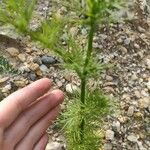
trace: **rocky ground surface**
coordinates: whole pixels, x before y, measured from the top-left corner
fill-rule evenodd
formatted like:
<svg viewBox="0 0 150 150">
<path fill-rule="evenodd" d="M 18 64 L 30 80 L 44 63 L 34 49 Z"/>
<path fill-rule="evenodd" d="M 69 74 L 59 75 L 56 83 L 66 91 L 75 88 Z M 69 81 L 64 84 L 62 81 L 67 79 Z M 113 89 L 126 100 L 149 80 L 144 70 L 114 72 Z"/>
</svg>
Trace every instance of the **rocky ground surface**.
<svg viewBox="0 0 150 150">
<path fill-rule="evenodd" d="M 136 14 L 137 19 L 133 19 L 120 23 L 112 24 L 109 28 L 105 26 L 98 31 L 94 39 L 94 48 L 96 49 L 98 61 L 113 64 L 113 68 L 107 70 L 100 75 L 100 79 L 98 83 L 91 82 L 91 87 L 97 84 L 109 95 L 116 101 L 119 107 L 116 111 L 117 113 L 106 118 L 103 140 L 104 150 L 150 150 L 150 17 L 148 17 L 149 9 L 143 2 L 140 9 L 140 6 Z M 0 97 L 1 99 L 13 92 L 42 77 L 47 77 L 53 80 L 54 84 L 54 88 L 59 88 L 66 92 L 66 94 L 74 92 L 71 89 L 77 89 L 79 85 L 79 81 L 75 74 L 65 69 L 61 68 L 61 60 L 46 49 L 42 49 L 39 45 L 29 42 L 27 38 L 23 38 L 23 40 L 19 41 L 17 36 L 11 35 L 11 31 L 2 27 L 0 31 L 0 54 L 9 60 L 15 68 L 19 70 L 20 74 L 16 76 L 17 75 L 8 74 L 0 75 L 0 86 L 1 92 Z M 47 129 L 50 136 L 50 141 L 47 146 L 47 150 L 65 150 L 65 139 L 62 133 L 57 131 L 55 125 Z M 52 14 L 48 12 L 52 5 L 49 1 L 41 0 L 37 6 L 36 13 L 41 16 L 32 24 L 32 28 L 37 27 L 37 22 L 42 19 L 44 19 Z M 75 35 L 77 30 L 80 30 L 83 40 L 87 33 L 85 28 L 80 29 L 76 28 L 72 28 L 71 33 Z M 58 10 L 61 11 L 65 11 L 64 6 Z M 61 107 L 65 110 L 65 102 Z M 143 13 L 145 9 L 146 13 Z"/>
</svg>

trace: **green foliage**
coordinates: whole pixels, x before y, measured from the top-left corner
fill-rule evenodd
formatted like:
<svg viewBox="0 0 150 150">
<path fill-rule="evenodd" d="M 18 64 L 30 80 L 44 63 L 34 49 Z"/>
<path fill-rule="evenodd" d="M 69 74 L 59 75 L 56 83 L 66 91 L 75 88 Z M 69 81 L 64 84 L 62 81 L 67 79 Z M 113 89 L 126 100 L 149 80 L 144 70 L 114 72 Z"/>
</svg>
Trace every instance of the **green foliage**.
<svg viewBox="0 0 150 150">
<path fill-rule="evenodd" d="M 3 5 L 0 6 L 0 22 L 4 23 L 5 24 L 10 24 L 14 26 L 19 32 L 30 36 L 32 40 L 39 42 L 45 47 L 48 48 L 54 48 L 55 44 L 58 43 L 58 39 L 61 32 L 62 26 L 65 24 L 60 20 L 62 19 L 56 18 L 56 17 L 51 20 L 46 20 L 43 22 L 41 24 L 36 31 L 34 31 L 30 28 L 30 24 L 33 14 L 35 5 L 37 1 L 38 0 L 3 0 Z"/>
<path fill-rule="evenodd" d="M 28 33 L 28 27 L 30 20 L 31 19 L 34 8 L 36 1 L 37 0 L 18 0 L 20 1 L 16 0 L 3 0 L 3 7 L 0 7 L 0 22 L 7 23 L 11 24 L 16 27 L 18 31 L 23 32 L 24 34 Z"/>
<path fill-rule="evenodd" d="M 5 58 L 2 56 L 0 56 L 0 73 L 3 74 L 15 74 L 19 72 L 15 69 L 14 69 L 12 65 L 10 65 L 9 61 Z"/>
<path fill-rule="evenodd" d="M 108 98 L 98 89 L 97 89 L 93 91 L 89 90 L 87 90 L 86 100 L 86 104 L 84 106 L 80 101 L 80 93 L 77 93 L 73 98 L 67 108 L 68 111 L 62 114 L 62 118 L 61 118 L 60 122 L 64 124 L 64 129 L 67 139 L 69 146 L 68 144 L 68 149 L 77 150 L 97 150 L 100 145 L 101 145 L 100 140 L 100 134 L 98 134 L 98 131 L 100 128 L 101 123 L 102 125 L 103 119 L 108 113 L 110 109 L 111 104 Z M 84 136 L 84 140 L 83 142 L 80 136 L 80 130 L 78 130 L 82 121 L 83 117 L 85 121 Z M 81 105 L 83 105 L 84 109 L 81 109 Z"/>
<path fill-rule="evenodd" d="M 47 48 L 51 48 L 55 49 L 55 46 L 57 46 L 56 42 L 57 43 L 58 43 L 59 37 L 59 36 L 62 32 L 62 29 L 61 31 L 63 24 L 63 23 L 60 19 L 56 18 L 51 19 L 53 20 L 47 20 L 41 24 L 41 26 L 35 31 L 30 31 L 30 35 L 33 40 L 38 41 L 45 47 Z"/>
<path fill-rule="evenodd" d="M 88 82 L 90 78 L 94 78 L 99 76 L 100 74 L 107 66 L 103 64 L 99 64 L 96 60 L 93 50 L 93 40 L 95 32 L 97 25 L 100 25 L 111 17 L 111 12 L 116 11 L 119 7 L 119 0 L 65 0 L 61 2 L 69 11 L 75 11 L 78 16 L 74 18 L 70 18 L 70 15 L 67 14 L 64 18 L 53 17 L 53 19 L 45 20 L 34 32 L 30 27 L 30 22 L 32 18 L 33 9 L 37 0 L 9 0 L 5 0 L 1 8 L 0 6 L 0 21 L 4 23 L 13 25 L 19 31 L 29 36 L 34 40 L 41 43 L 45 48 L 50 48 L 64 60 L 64 66 L 70 69 L 75 71 L 78 75 L 81 81 L 80 92 L 73 96 L 73 100 L 71 102 L 67 107 L 67 111 L 63 113 L 60 121 L 63 125 L 64 132 L 66 136 L 67 142 L 67 150 L 99 150 L 101 144 L 100 135 L 98 132 L 101 127 L 102 122 L 104 117 L 110 112 L 110 102 L 108 98 L 98 88 L 93 91 L 88 89 Z M 69 35 L 69 29 L 72 24 L 76 25 L 80 24 L 80 25 L 88 28 L 87 45 L 81 45 L 81 41 L 77 40 L 79 38 L 75 38 Z M 67 26 L 68 37 L 66 41 L 67 46 L 63 46 L 60 38 L 63 33 L 63 29 Z M 82 1 L 84 5 L 80 5 Z"/>
</svg>

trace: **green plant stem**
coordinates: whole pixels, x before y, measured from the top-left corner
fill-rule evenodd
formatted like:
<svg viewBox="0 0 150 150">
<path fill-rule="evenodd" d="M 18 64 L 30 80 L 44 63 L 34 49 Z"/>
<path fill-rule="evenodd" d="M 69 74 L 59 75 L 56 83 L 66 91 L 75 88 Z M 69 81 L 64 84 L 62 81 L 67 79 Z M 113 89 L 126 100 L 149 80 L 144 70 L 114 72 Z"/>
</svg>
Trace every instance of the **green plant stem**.
<svg viewBox="0 0 150 150">
<path fill-rule="evenodd" d="M 85 96 L 86 92 L 87 75 L 87 69 L 89 62 L 91 58 L 93 47 L 93 39 L 94 35 L 95 23 L 94 19 L 91 16 L 90 21 L 90 29 L 88 41 L 88 47 L 86 56 L 85 61 L 85 63 L 83 68 L 83 72 L 82 76 L 83 75 L 81 79 L 81 100 L 80 98 L 81 102 L 81 114 L 84 110 L 84 106 L 86 102 Z M 84 132 L 85 122 L 84 118 L 81 118 L 80 131 L 80 137 L 81 143 L 83 142 L 84 138 Z"/>
</svg>

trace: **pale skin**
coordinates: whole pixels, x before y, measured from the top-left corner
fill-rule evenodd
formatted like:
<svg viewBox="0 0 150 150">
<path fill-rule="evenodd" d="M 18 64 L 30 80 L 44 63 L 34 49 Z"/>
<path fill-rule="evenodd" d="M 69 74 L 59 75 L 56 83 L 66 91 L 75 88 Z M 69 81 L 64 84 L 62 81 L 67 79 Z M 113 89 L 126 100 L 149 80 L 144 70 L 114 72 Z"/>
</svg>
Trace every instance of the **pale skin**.
<svg viewBox="0 0 150 150">
<path fill-rule="evenodd" d="M 59 90 L 57 90 L 49 91 L 52 83 L 49 79 L 45 78 L 37 81 L 29 85 L 22 89 L 21 89 L 10 95 L 1 102 L 0 103 L 0 150 L 45 150 L 48 140 L 48 136 L 46 132 L 46 130 L 56 118 L 59 113 L 60 108 L 60 104 L 63 101 L 64 97 L 63 93 Z"/>
</svg>

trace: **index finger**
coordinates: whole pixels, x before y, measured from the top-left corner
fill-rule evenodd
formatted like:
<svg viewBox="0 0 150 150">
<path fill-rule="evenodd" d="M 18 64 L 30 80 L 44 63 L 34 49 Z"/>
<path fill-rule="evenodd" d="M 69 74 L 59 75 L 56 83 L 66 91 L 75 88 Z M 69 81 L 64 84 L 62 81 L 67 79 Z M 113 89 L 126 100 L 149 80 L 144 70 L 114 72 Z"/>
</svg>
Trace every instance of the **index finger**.
<svg viewBox="0 0 150 150">
<path fill-rule="evenodd" d="M 1 102 L 0 103 L 0 127 L 5 128 L 6 128 L 17 118 L 19 114 L 25 110 L 30 104 L 42 96 L 47 93 L 50 88 L 51 84 L 50 80 L 46 78 L 42 79 L 41 79 L 15 92 L 6 98 Z"/>
</svg>

